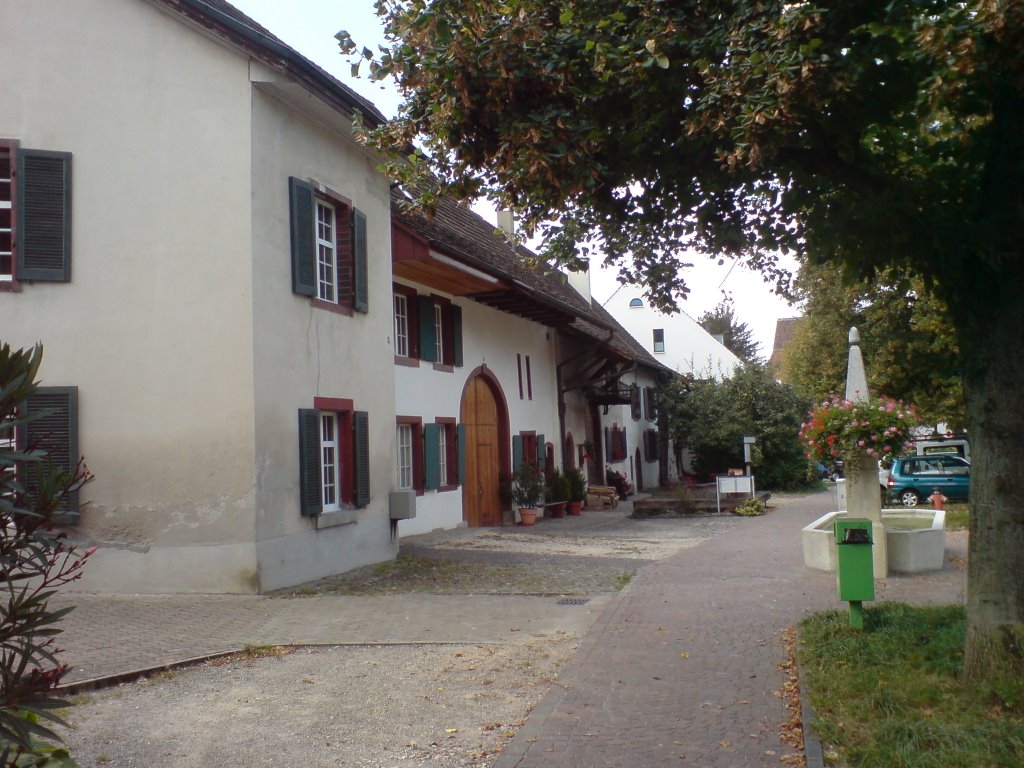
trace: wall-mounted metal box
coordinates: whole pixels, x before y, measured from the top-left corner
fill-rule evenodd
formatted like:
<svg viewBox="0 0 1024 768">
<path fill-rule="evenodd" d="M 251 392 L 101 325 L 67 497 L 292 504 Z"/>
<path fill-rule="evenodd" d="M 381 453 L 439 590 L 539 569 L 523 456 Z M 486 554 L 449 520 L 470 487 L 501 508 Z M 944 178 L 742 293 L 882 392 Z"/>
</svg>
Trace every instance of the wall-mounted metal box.
<svg viewBox="0 0 1024 768">
<path fill-rule="evenodd" d="M 409 519 L 415 518 L 416 514 L 416 495 L 414 490 L 400 490 L 398 491 L 392 491 L 389 496 L 390 519 L 394 520 Z"/>
</svg>

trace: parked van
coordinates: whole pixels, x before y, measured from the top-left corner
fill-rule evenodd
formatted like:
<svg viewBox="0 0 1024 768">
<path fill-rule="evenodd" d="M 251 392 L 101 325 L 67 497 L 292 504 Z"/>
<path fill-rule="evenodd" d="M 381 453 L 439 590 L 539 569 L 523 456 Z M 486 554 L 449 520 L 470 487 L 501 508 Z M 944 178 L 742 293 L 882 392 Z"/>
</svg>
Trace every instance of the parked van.
<svg viewBox="0 0 1024 768">
<path fill-rule="evenodd" d="M 943 438 L 938 438 L 915 441 L 915 453 L 919 456 L 935 456 L 939 455 L 956 456 L 969 461 L 971 457 L 968 442 L 965 438 Z"/>
</svg>

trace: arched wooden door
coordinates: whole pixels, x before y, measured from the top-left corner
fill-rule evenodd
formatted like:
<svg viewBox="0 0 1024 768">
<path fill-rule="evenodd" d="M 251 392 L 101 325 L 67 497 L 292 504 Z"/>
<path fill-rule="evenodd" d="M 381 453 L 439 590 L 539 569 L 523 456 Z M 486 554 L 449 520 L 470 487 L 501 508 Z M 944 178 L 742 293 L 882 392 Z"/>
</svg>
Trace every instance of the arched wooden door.
<svg viewBox="0 0 1024 768">
<path fill-rule="evenodd" d="M 465 426 L 466 443 L 465 452 L 466 467 L 463 489 L 463 516 L 469 527 L 498 526 L 502 524 L 500 489 L 500 472 L 507 463 L 508 422 L 507 415 L 497 382 L 482 373 L 475 373 L 468 382 L 462 397 L 460 420 Z"/>
</svg>

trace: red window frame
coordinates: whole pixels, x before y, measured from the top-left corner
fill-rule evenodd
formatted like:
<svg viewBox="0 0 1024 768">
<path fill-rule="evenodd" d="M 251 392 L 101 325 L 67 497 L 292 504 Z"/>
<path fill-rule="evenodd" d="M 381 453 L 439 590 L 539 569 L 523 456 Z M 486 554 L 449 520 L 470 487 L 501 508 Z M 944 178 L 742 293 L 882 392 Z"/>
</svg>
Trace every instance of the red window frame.
<svg viewBox="0 0 1024 768">
<path fill-rule="evenodd" d="M 447 482 L 440 485 L 438 492 L 454 490 L 459 487 L 458 478 L 457 420 L 453 417 L 436 417 L 434 421 L 441 426 L 444 431 L 446 444 L 446 458 Z"/>
<path fill-rule="evenodd" d="M 339 477 L 340 483 L 340 506 L 355 505 L 355 469 L 353 423 L 354 401 L 346 398 L 324 397 L 316 396 L 313 401 L 314 410 L 334 413 L 337 419 L 337 448 L 340 467 Z"/>
<path fill-rule="evenodd" d="M 396 416 L 396 432 L 399 425 L 408 425 L 412 427 L 412 455 L 413 489 L 417 496 L 423 495 L 425 491 L 424 450 L 422 417 L 414 416 Z"/>
</svg>

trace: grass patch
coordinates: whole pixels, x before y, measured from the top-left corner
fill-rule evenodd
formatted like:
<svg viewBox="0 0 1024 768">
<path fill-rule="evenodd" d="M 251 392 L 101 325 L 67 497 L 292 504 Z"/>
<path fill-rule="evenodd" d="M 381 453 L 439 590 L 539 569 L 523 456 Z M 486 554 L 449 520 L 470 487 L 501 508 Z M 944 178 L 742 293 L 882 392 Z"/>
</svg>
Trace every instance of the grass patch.
<svg viewBox="0 0 1024 768">
<path fill-rule="evenodd" d="M 801 622 L 800 668 L 818 718 L 815 728 L 822 740 L 837 751 L 844 765 L 853 767 L 922 768 L 1018 768 L 1024 764 L 1024 710 L 1007 710 L 993 693 L 964 686 L 960 680 L 966 624 L 963 607 L 923 608 L 897 603 L 883 603 L 865 610 L 865 629 L 862 633 L 850 628 L 846 611 L 832 611 L 813 615 Z"/>
<path fill-rule="evenodd" d="M 946 519 L 946 530 L 957 530 L 969 528 L 969 505 L 964 503 L 951 503 L 945 505 Z"/>
</svg>

